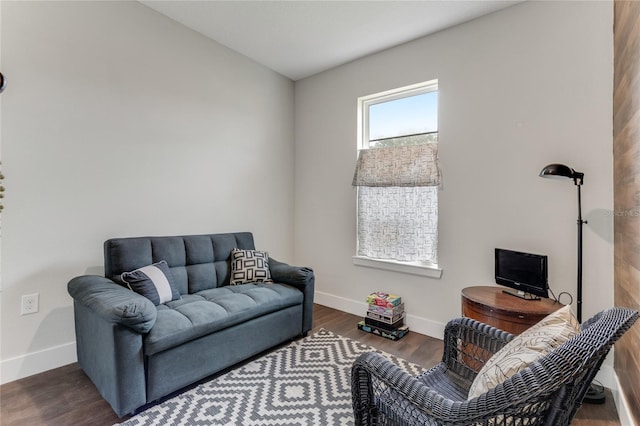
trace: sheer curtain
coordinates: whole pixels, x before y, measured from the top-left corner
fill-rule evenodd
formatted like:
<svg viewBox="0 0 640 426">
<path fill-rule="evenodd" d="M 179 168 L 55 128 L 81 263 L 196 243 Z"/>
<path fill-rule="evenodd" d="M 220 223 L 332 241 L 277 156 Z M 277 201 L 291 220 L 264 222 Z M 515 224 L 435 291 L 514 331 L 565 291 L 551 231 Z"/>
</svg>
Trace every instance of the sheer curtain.
<svg viewBox="0 0 640 426">
<path fill-rule="evenodd" d="M 404 261 L 417 261 L 437 263 L 437 231 L 438 211 L 437 188 L 441 179 L 438 161 L 437 143 L 367 149 L 360 151 L 352 184 L 358 187 L 358 242 L 357 255 L 380 259 Z"/>
</svg>

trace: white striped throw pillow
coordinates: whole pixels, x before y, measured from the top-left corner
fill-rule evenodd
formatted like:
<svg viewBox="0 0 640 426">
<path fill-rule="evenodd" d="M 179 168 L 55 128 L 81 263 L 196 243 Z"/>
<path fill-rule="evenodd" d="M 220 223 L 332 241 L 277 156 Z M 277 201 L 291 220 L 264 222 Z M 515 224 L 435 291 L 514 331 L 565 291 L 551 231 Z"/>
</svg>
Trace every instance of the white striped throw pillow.
<svg viewBox="0 0 640 426">
<path fill-rule="evenodd" d="M 176 285 L 173 277 L 166 261 L 162 261 L 140 268 L 130 272 L 125 272 L 121 274 L 122 281 L 126 283 L 131 290 L 144 296 L 151 300 L 156 305 L 163 304 L 170 301 L 180 299 L 181 297 Z"/>
</svg>

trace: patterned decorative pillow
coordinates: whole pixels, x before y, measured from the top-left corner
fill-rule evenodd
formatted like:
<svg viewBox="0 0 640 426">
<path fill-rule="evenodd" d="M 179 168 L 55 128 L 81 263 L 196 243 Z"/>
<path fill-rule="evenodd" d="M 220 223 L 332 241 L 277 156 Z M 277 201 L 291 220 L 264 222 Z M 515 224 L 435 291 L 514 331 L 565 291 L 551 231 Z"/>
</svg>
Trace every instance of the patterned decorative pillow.
<svg viewBox="0 0 640 426">
<path fill-rule="evenodd" d="M 130 289 L 150 299 L 156 306 L 173 300 L 177 300 L 181 298 L 172 274 L 167 263 L 165 260 L 140 268 L 130 272 L 125 272 L 121 274 L 122 281 L 126 283 Z"/>
<path fill-rule="evenodd" d="M 481 395 L 527 367 L 580 332 L 580 325 L 570 311 L 570 306 L 567 305 L 544 318 L 515 338 L 489 359 L 482 368 L 471 385 L 468 396 L 469 400 Z"/>
<path fill-rule="evenodd" d="M 231 254 L 231 277 L 230 284 L 235 285 L 249 283 L 262 282 L 269 283 L 273 282 L 271 278 L 268 261 L 269 256 L 267 252 L 254 250 L 242 250 L 234 248 Z"/>
</svg>

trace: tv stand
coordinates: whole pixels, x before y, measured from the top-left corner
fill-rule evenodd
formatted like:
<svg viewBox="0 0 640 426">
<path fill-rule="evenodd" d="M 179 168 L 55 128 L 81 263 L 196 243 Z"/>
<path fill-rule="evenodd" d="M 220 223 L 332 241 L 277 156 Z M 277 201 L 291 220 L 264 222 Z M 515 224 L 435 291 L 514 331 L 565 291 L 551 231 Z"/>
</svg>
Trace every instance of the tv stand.
<svg viewBox="0 0 640 426">
<path fill-rule="evenodd" d="M 461 294 L 463 315 L 477 320 L 513 334 L 519 334 L 549 314 L 564 306 L 559 303 L 547 298 L 542 298 L 534 303 L 503 292 L 501 287 L 493 286 L 476 286 L 464 288 Z"/>
<path fill-rule="evenodd" d="M 531 301 L 537 301 L 541 300 L 541 298 L 533 294 L 521 291 L 515 292 L 506 290 L 502 290 L 503 293 L 526 300 Z"/>
</svg>

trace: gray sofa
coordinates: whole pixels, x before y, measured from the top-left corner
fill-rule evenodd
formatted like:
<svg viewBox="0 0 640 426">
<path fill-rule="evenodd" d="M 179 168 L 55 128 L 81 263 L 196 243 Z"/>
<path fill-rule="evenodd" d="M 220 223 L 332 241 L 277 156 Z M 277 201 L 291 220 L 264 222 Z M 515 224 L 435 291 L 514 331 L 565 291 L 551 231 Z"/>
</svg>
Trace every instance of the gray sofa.
<svg viewBox="0 0 640 426">
<path fill-rule="evenodd" d="M 233 249 L 254 250 L 252 233 L 236 233 L 165 237 L 146 237 L 110 239 L 104 243 L 105 276 L 87 275 L 74 278 L 68 283 L 68 293 L 73 296 L 78 363 L 119 417 L 131 413 L 143 406 L 274 346 L 307 333 L 311 329 L 314 289 L 314 272 L 308 268 L 291 266 L 269 258 L 269 269 L 274 282 L 230 285 L 230 256 Z M 121 274 L 162 260 L 166 261 L 180 293 L 180 299 L 156 306 L 151 300 L 132 291 L 123 285 Z"/>
</svg>

